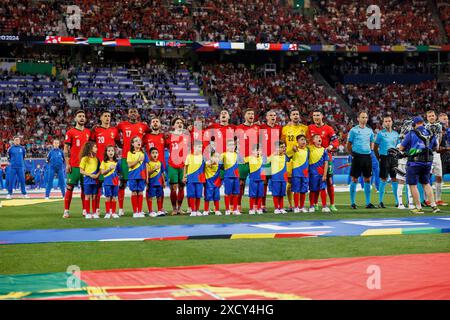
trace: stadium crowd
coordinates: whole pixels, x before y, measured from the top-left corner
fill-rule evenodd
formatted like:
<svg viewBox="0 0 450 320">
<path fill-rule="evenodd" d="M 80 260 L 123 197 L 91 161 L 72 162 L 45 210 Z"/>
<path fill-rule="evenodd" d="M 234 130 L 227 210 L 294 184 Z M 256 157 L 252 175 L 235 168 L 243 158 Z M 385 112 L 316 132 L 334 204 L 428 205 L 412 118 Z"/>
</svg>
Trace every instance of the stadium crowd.
<svg viewBox="0 0 450 320">
<path fill-rule="evenodd" d="M 407 44 L 440 44 L 440 38 L 438 25 L 427 8 L 427 1 L 423 0 L 403 1 L 397 1 L 393 0 L 383 1 L 364 0 L 356 2 L 349 0 L 322 0 L 319 4 L 322 10 L 322 13 L 314 17 L 314 21 L 318 28 L 321 34 L 328 43 L 335 43 L 359 45 L 376 44 L 384 45 Z M 381 10 L 381 29 L 368 29 L 366 24 L 367 20 L 366 9 L 371 5 L 378 5 Z"/>
<path fill-rule="evenodd" d="M 250 0 L 238 1 L 231 0 L 221 1 L 199 1 L 201 9 L 194 12 L 193 17 L 194 24 L 202 40 L 209 41 L 233 41 L 256 42 L 286 42 L 295 41 L 305 43 L 320 43 L 320 37 L 310 21 L 309 21 L 297 11 L 292 10 L 285 1 L 279 0 L 264 0 L 254 1 Z"/>
<path fill-rule="evenodd" d="M 37 35 L 56 35 L 61 30 L 57 25 L 65 24 L 70 27 L 70 21 L 66 19 L 72 12 L 66 7 L 70 4 L 79 6 L 81 10 L 81 30 L 68 29 L 69 34 L 78 37 L 98 37 L 113 38 L 118 37 L 215 41 L 295 42 L 316 44 L 324 41 L 328 43 L 360 45 L 371 44 L 387 45 L 402 44 L 440 44 L 442 40 L 437 23 L 428 8 L 426 0 L 398 1 L 394 0 L 382 1 L 321 0 L 316 2 L 315 12 L 311 18 L 293 9 L 287 1 L 279 0 L 238 1 L 232 0 L 221 1 L 201 0 L 176 6 L 173 2 L 161 0 L 116 1 L 92 0 L 52 1 L 6 0 L 0 4 L 0 32 L 8 34 Z M 368 6 L 375 4 L 380 5 L 382 29 L 371 30 L 366 27 L 367 18 L 366 11 Z M 449 7 L 444 3 L 438 2 L 440 16 L 448 34 Z"/>
<path fill-rule="evenodd" d="M 384 84 L 362 84 L 358 85 L 352 84 L 337 84 L 336 89 L 337 93 L 343 96 L 356 113 L 359 110 L 369 110 L 370 124 L 374 130 L 382 128 L 383 115 L 390 114 L 398 122 L 426 110 L 432 109 L 438 112 L 448 112 L 449 100 L 449 90 L 445 88 L 440 88 L 435 80 L 410 85 L 398 84 L 382 85 Z"/>
</svg>

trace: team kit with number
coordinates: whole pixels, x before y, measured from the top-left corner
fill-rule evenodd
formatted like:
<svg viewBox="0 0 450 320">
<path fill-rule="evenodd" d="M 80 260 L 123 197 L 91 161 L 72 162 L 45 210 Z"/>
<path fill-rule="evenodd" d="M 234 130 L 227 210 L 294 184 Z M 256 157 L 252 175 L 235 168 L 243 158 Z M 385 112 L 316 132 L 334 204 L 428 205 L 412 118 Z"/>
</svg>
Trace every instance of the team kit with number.
<svg viewBox="0 0 450 320">
<path fill-rule="evenodd" d="M 322 212 L 338 212 L 334 202 L 333 155 L 340 144 L 333 128 L 323 123 L 323 113 L 319 110 L 314 111 L 312 124 L 306 125 L 301 123 L 299 110 L 290 110 L 289 121 L 285 126 L 278 125 L 275 111 L 269 111 L 265 123 L 261 121 L 255 122 L 255 112 L 250 109 L 244 111 L 245 122 L 239 125 L 230 124 L 228 110 L 221 111 L 219 121 L 204 128 L 201 121 L 188 126 L 180 116 L 172 119 L 170 132 L 162 132 L 160 120 L 156 118 L 149 119 L 149 123 L 139 120 L 138 109 L 129 109 L 128 121 L 122 121 L 115 126 L 96 126 L 91 129 L 84 128 L 84 120 L 68 131 L 65 140 L 67 175 L 67 190 L 65 196 L 64 218 L 69 218 L 73 187 L 80 184 L 83 216 L 88 219 L 100 218 L 100 196 L 105 196 L 105 218 L 118 218 L 125 214 L 124 208 L 125 188 L 131 191 L 132 216 L 136 218 L 164 216 L 168 213 L 163 206 L 165 186 L 170 187 L 171 215 L 189 214 L 190 216 L 221 215 L 241 215 L 244 190 L 248 184 L 249 207 L 248 215 L 265 214 L 267 193 L 271 190 L 275 214 L 284 214 L 288 211 L 310 213 L 320 211 L 319 198 Z M 407 132 L 411 130 L 410 123 L 405 122 L 400 133 L 392 140 L 391 145 L 382 147 L 378 140 L 372 139 L 383 148 L 381 178 L 397 178 L 401 181 L 405 174 L 406 164 L 403 158 L 398 160 L 392 149 L 399 145 Z M 439 154 L 433 153 L 433 173 L 442 177 L 442 165 Z M 394 194 L 397 208 L 404 208 L 400 194 L 395 190 Z M 436 125 L 431 129 L 436 136 L 442 137 L 442 125 Z M 188 213 L 181 209 L 185 195 L 188 203 Z M 143 204 L 144 194 L 147 203 L 148 211 L 144 213 Z M 225 208 L 221 208 L 220 201 L 223 193 Z M 166 150 L 170 151 L 167 163 L 164 156 Z M 355 167 L 352 171 L 365 171 L 362 167 Z M 367 127 L 369 137 L 374 133 Z M 305 204 L 309 193 L 309 207 Z M 289 205 L 283 204 L 286 196 Z M 200 209 L 200 199 L 205 205 Z M 377 135 L 388 136 L 382 132 Z M 355 163 L 362 161 L 357 157 Z M 153 199 L 156 205 L 153 209 Z"/>
</svg>

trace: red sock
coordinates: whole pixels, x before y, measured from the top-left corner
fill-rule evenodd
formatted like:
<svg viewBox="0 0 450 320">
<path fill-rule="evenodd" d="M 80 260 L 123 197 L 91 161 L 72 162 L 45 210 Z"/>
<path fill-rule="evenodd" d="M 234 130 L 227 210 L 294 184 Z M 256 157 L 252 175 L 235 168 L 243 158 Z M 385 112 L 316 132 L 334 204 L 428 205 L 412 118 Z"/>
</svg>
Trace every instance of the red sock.
<svg viewBox="0 0 450 320">
<path fill-rule="evenodd" d="M 96 200 L 96 209 L 99 209 L 100 207 L 100 202 L 102 191 L 102 185 L 100 185 L 99 184 L 98 189 Z"/>
<path fill-rule="evenodd" d="M 238 196 L 238 202 L 239 208 L 241 207 L 242 203 L 242 198 L 245 191 L 245 184 L 244 184 L 240 186 L 240 192 Z"/>
<path fill-rule="evenodd" d="M 306 194 L 305 193 L 301 193 L 300 196 L 300 208 L 304 208 L 306 198 Z"/>
<path fill-rule="evenodd" d="M 192 212 L 193 210 L 193 212 L 196 211 L 195 208 L 195 198 L 188 198 L 188 204 Z"/>
<path fill-rule="evenodd" d="M 296 192 L 294 194 L 294 205 L 296 208 L 300 208 L 299 207 L 300 194 Z"/>
<path fill-rule="evenodd" d="M 84 192 L 82 189 L 80 196 L 83 208 L 83 210 L 87 210 L 88 211 L 90 210 L 88 206 L 86 209 L 85 202 L 85 198 L 86 200 Z"/>
<path fill-rule="evenodd" d="M 238 210 L 238 206 L 239 200 L 240 195 L 234 195 L 232 196 L 233 198 L 233 210 L 236 210 L 234 211 Z"/>
<path fill-rule="evenodd" d="M 205 199 L 204 204 L 204 211 L 209 211 L 209 201 L 206 201 Z"/>
<path fill-rule="evenodd" d="M 69 210 L 70 208 L 70 206 L 72 198 L 73 190 L 66 190 L 65 196 L 64 199 L 64 208 L 65 210 Z"/>
<path fill-rule="evenodd" d="M 220 209 L 220 202 L 218 201 L 214 201 L 215 211 L 219 211 Z"/>
<path fill-rule="evenodd" d="M 279 205 L 278 198 L 277 196 L 273 196 L 274 207 L 275 209 L 279 209 Z"/>
<path fill-rule="evenodd" d="M 84 207 L 87 209 L 85 209 L 88 214 L 90 213 L 90 199 L 86 199 L 83 201 L 84 205 Z"/>
<path fill-rule="evenodd" d="M 315 192 L 311 191 L 310 190 L 309 197 L 310 206 L 314 206 L 315 203 L 314 198 Z"/>
<path fill-rule="evenodd" d="M 161 198 L 157 198 L 157 201 L 158 211 L 162 211 L 163 205 L 163 203 L 164 197 L 159 197 Z"/>
<path fill-rule="evenodd" d="M 138 212 L 137 209 L 137 195 L 133 195 L 132 193 L 131 197 L 131 201 L 133 210 L 133 213 L 137 213 Z M 119 203 L 120 205 L 120 202 Z"/>
<path fill-rule="evenodd" d="M 199 211 L 200 210 L 200 206 L 201 198 L 196 198 L 196 211 Z"/>
<path fill-rule="evenodd" d="M 137 197 L 138 202 L 137 203 L 138 208 L 138 212 L 142 212 L 143 204 L 143 194 L 139 194 Z"/>
<path fill-rule="evenodd" d="M 280 207 L 278 208 L 283 209 L 284 207 L 284 197 L 281 197 L 280 195 L 278 202 L 279 200 L 279 205 Z"/>
<path fill-rule="evenodd" d="M 258 210 L 262 209 L 262 203 L 264 199 L 265 198 L 258 198 L 257 201 L 257 208 Z"/>
<path fill-rule="evenodd" d="M 94 213 L 96 213 L 97 205 L 95 197 L 93 200 L 92 198 L 92 213 L 96 214 Z"/>
<path fill-rule="evenodd" d="M 112 204 L 112 213 L 116 213 L 116 200 L 113 199 L 111 202 Z"/>
<path fill-rule="evenodd" d="M 324 189 L 320 191 L 320 194 L 322 202 L 322 206 L 325 207 L 327 202 L 327 194 L 325 189 Z"/>
<path fill-rule="evenodd" d="M 262 207 L 266 207 L 266 203 L 267 193 L 268 185 L 266 184 L 264 184 L 264 191 L 262 201 Z"/>
<path fill-rule="evenodd" d="M 249 210 L 254 210 L 255 199 L 253 198 L 249 198 Z"/>
<path fill-rule="evenodd" d="M 180 188 L 179 186 L 177 198 L 178 206 L 180 208 L 181 208 L 184 198 L 184 188 Z"/>
<path fill-rule="evenodd" d="M 330 200 L 330 204 L 333 205 L 334 205 L 335 199 L 335 192 L 334 185 L 332 184 L 327 184 L 327 190 Z"/>
<path fill-rule="evenodd" d="M 177 194 L 176 190 L 172 189 L 170 191 L 170 198 L 173 209 L 176 209 L 177 205 Z"/>
<path fill-rule="evenodd" d="M 228 212 L 230 209 L 230 197 L 229 195 L 225 195 L 225 207 Z"/>
<path fill-rule="evenodd" d="M 149 213 L 150 212 L 152 212 L 152 198 L 148 197 L 146 197 L 146 200 Z"/>
<path fill-rule="evenodd" d="M 119 209 L 123 209 L 124 198 L 125 190 L 124 188 L 119 188 L 118 195 L 118 197 Z"/>
<path fill-rule="evenodd" d="M 110 203 L 112 203 L 108 200 L 106 200 L 105 203 L 105 208 L 106 212 L 104 213 L 108 214 L 110 213 L 111 205 Z"/>
</svg>

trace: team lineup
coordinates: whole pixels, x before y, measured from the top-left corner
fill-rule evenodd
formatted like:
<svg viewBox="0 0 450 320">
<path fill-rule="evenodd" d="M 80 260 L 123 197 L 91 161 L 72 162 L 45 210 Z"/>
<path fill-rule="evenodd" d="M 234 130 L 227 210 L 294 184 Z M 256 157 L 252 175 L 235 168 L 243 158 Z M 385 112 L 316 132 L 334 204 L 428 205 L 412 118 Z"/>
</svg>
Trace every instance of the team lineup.
<svg viewBox="0 0 450 320">
<path fill-rule="evenodd" d="M 312 125 L 301 124 L 300 112 L 295 109 L 290 110 L 288 124 L 279 126 L 276 112 L 272 110 L 266 113 L 266 123 L 255 122 L 255 112 L 251 109 L 244 110 L 244 123 L 236 125 L 229 124 L 230 116 L 227 110 L 222 110 L 217 123 L 204 128 L 200 119 L 187 127 L 182 117 L 174 117 L 171 122 L 172 131 L 163 133 L 158 117 L 150 119 L 149 124 L 141 122 L 138 109 L 130 108 L 126 120 L 111 127 L 111 111 L 103 111 L 100 117 L 100 124 L 90 129 L 85 128 L 86 116 L 82 109 L 75 113 L 75 127 L 67 131 L 64 143 L 64 153 L 59 148 L 60 141 L 55 139 L 47 160 L 59 178 L 60 188 L 63 180 L 61 166 L 65 162 L 68 186 L 61 188 L 64 199 L 64 218 L 70 217 L 70 208 L 74 187 L 80 184 L 83 215 L 87 219 L 100 217 L 100 197 L 105 197 L 105 218 L 118 218 L 124 214 L 124 199 L 127 186 L 131 192 L 131 201 L 134 218 L 146 217 L 143 210 L 144 192 L 150 217 L 165 215 L 164 204 L 164 187 L 170 186 L 171 215 L 186 214 L 182 209 L 185 188 L 190 216 L 222 215 L 220 205 L 221 195 L 220 188 L 224 187 L 225 215 L 242 215 L 242 200 L 248 179 L 249 214 L 263 214 L 266 210 L 267 191 L 271 190 L 275 214 L 316 212 L 322 204 L 321 212 L 338 212 L 334 200 L 333 167 L 332 156 L 340 144 L 334 130 L 323 122 L 323 113 L 319 110 L 312 111 Z M 368 113 L 363 111 L 358 114 L 358 125 L 350 130 L 346 147 L 350 154 L 350 206 L 356 210 L 356 187 L 359 179 L 363 186 L 367 209 L 377 208 L 370 202 L 373 157 L 379 160 L 379 208 L 386 208 L 383 201 L 386 186 L 390 181 L 397 209 L 405 209 L 402 198 L 405 184 L 406 188 L 407 206 L 415 213 L 422 213 L 422 206 L 431 206 L 434 213 L 439 211 L 438 205 L 447 205 L 441 200 L 442 188 L 442 167 L 439 150 L 448 150 L 448 117 L 444 114 L 438 115 L 433 111 L 426 112 L 427 123 L 420 117 L 405 121 L 399 133 L 393 129 L 392 116 L 383 117 L 383 130 L 376 135 L 367 125 Z M 24 156 L 18 137 L 9 152 L 12 163 Z M 434 195 L 430 183 L 431 172 L 436 176 L 436 194 Z M 166 148 L 169 153 L 167 164 L 164 155 Z M 287 195 L 288 206 L 285 210 L 284 199 Z M 204 208 L 200 208 L 200 200 L 204 198 Z M 309 204 L 306 208 L 306 197 L 309 192 Z M 118 155 L 118 146 L 123 151 Z M 214 207 L 210 212 L 210 201 Z M 47 186 L 46 198 L 50 191 Z"/>
</svg>

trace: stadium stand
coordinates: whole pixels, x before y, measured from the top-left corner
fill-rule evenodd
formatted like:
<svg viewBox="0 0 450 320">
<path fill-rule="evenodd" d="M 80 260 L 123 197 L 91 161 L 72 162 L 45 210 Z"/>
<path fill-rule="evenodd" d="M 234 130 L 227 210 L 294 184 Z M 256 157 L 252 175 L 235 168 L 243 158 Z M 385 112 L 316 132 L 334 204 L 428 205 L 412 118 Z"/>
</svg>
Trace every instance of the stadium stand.
<svg viewBox="0 0 450 320">
<path fill-rule="evenodd" d="M 250 0 L 238 1 L 229 0 L 225 1 L 212 1 L 208 0 L 199 2 L 200 10 L 194 11 L 193 18 L 194 24 L 202 40 L 207 41 L 234 41 L 257 42 L 281 42 L 298 41 L 304 43 L 320 43 L 320 37 L 310 21 L 309 21 L 298 12 L 293 10 L 285 1 L 277 0 L 264 0 L 254 1 Z"/>
<path fill-rule="evenodd" d="M 370 124 L 374 129 L 381 129 L 383 115 L 387 114 L 391 114 L 396 122 L 401 121 L 406 118 L 430 109 L 434 109 L 438 112 L 443 112 L 448 111 L 449 101 L 449 92 L 448 88 L 440 87 L 435 80 L 431 81 L 427 81 L 417 84 L 392 84 L 388 85 L 376 84 L 364 84 L 360 85 L 348 84 L 337 84 L 336 91 L 344 97 L 354 111 L 361 110 L 369 110 Z"/>
<path fill-rule="evenodd" d="M 329 43 L 337 43 L 359 45 L 375 44 L 384 45 L 407 44 L 440 44 L 441 40 L 438 27 L 427 7 L 427 1 L 422 0 L 404 1 L 394 1 L 396 0 L 382 1 L 364 0 L 356 2 L 349 0 L 322 0 L 319 4 L 322 12 L 314 17 L 314 21 L 325 40 Z M 366 8 L 370 5 L 379 5 L 381 10 L 381 24 L 384 26 L 378 30 L 370 30 L 366 25 L 367 18 L 366 13 Z"/>
<path fill-rule="evenodd" d="M 304 15 L 299 11 L 294 10 L 288 1 L 278 0 L 239 1 L 231 0 L 222 1 L 200 0 L 176 6 L 173 1 L 157 0 L 121 1 L 87 0 L 57 1 L 4 0 L 0 5 L 0 33 L 28 35 L 56 35 L 62 32 L 73 36 L 82 37 L 172 39 L 198 41 L 295 42 L 311 44 L 323 43 L 361 45 L 370 44 L 386 45 L 405 44 L 441 44 L 444 38 L 429 8 L 426 0 L 403 1 L 399 0 L 364 0 L 356 2 L 349 0 L 330 0 L 312 1 L 314 9 L 312 15 Z M 365 8 L 374 4 L 379 5 L 382 13 L 381 22 L 384 27 L 379 30 L 369 30 L 366 26 L 367 17 Z M 67 17 L 72 13 L 68 8 L 68 4 L 80 6 L 81 12 L 81 30 L 70 30 Z M 448 3 L 438 0 L 437 6 L 448 36 L 450 32 L 448 21 L 450 15 Z"/>
</svg>

